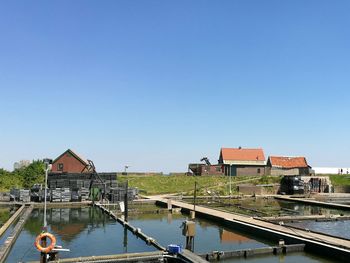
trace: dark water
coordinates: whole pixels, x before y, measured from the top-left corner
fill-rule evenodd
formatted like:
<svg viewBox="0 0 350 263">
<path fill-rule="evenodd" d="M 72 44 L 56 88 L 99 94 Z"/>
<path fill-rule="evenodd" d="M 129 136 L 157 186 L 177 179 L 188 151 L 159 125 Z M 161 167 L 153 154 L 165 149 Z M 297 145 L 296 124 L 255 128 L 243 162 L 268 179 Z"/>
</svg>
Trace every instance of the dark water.
<svg viewBox="0 0 350 263">
<path fill-rule="evenodd" d="M 49 232 L 53 233 L 57 239 L 57 244 L 70 249 L 72 252 L 60 252 L 60 258 L 99 255 L 133 252 L 156 251 L 153 247 L 148 246 L 140 239 L 138 239 L 128 231 L 124 231 L 123 227 L 118 223 L 108 217 L 97 208 L 89 207 L 83 208 L 58 208 L 48 210 L 48 218 Z M 43 210 L 35 209 L 32 213 L 9 255 L 6 262 L 13 262 L 39 260 L 39 252 L 35 249 L 34 244 L 35 238 L 41 231 L 43 220 Z"/>
</svg>

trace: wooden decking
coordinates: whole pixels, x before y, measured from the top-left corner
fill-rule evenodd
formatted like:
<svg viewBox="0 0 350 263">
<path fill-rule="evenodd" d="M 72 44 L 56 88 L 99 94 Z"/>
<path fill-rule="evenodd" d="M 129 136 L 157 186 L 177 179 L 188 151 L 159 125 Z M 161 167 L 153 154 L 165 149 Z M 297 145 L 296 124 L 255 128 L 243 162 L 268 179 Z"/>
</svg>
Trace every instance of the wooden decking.
<svg viewBox="0 0 350 263">
<path fill-rule="evenodd" d="M 324 234 L 310 232 L 306 230 L 302 230 L 282 225 L 278 225 L 271 223 L 255 219 L 252 217 L 245 216 L 217 210 L 196 205 L 196 214 L 220 221 L 224 221 L 227 224 L 238 225 L 245 229 L 252 231 L 252 233 L 263 232 L 267 237 L 272 236 L 294 241 L 294 242 L 306 244 L 306 249 L 313 250 L 322 248 L 323 252 L 332 253 L 342 259 L 350 256 L 350 241 L 345 239 L 335 237 Z M 193 205 L 186 203 L 172 200 L 171 204 L 189 211 L 193 210 Z M 162 198 L 158 198 L 157 202 L 161 203 L 164 205 L 168 203 L 168 199 Z"/>
</svg>

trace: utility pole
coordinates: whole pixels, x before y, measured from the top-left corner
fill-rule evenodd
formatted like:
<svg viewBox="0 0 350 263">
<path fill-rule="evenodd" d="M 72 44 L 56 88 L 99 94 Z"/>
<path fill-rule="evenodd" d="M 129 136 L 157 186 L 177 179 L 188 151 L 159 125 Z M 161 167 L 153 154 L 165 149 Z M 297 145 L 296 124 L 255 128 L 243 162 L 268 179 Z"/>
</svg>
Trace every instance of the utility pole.
<svg viewBox="0 0 350 263">
<path fill-rule="evenodd" d="M 125 221 L 128 221 L 128 181 L 127 179 L 125 186 L 125 190 L 124 201 L 125 205 L 124 218 Z"/>
</svg>

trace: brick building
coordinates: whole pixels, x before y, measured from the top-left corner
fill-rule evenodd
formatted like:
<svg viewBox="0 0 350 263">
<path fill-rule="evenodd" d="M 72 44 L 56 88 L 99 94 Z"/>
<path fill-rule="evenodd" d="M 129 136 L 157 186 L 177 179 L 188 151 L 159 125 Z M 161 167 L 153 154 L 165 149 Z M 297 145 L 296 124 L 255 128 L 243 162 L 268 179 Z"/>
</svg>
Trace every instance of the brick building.
<svg viewBox="0 0 350 263">
<path fill-rule="evenodd" d="M 87 166 L 88 168 L 88 161 L 84 158 L 80 156 L 70 149 L 68 149 L 54 160 L 52 165 L 52 169 L 51 172 L 54 173 L 85 173 L 89 172 Z"/>
</svg>

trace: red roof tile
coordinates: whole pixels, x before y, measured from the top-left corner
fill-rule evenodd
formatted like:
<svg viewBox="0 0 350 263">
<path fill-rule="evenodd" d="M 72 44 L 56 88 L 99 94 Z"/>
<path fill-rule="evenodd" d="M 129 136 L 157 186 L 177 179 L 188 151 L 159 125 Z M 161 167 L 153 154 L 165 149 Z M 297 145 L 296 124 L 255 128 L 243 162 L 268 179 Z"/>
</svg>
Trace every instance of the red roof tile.
<svg viewBox="0 0 350 263">
<path fill-rule="evenodd" d="M 284 168 L 307 168 L 308 166 L 307 162 L 305 157 L 292 157 L 274 156 L 270 156 L 269 159 L 272 166 Z"/>
<path fill-rule="evenodd" d="M 259 148 L 260 149 L 255 149 L 235 148 L 221 148 L 221 153 L 223 161 L 224 160 L 247 161 L 265 161 L 265 157 L 264 154 L 263 149 Z"/>
</svg>

